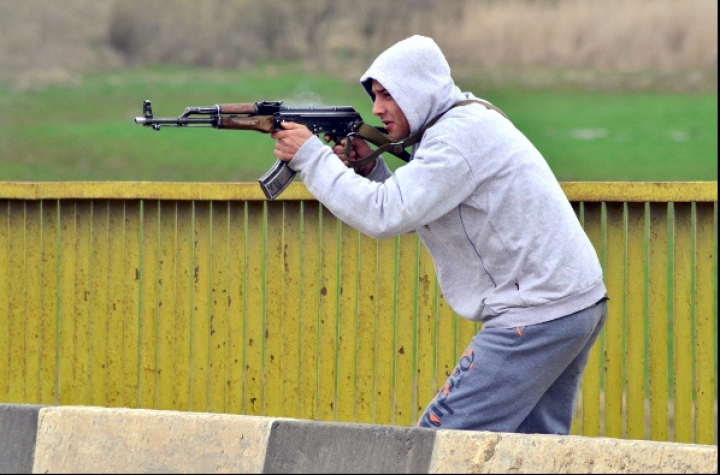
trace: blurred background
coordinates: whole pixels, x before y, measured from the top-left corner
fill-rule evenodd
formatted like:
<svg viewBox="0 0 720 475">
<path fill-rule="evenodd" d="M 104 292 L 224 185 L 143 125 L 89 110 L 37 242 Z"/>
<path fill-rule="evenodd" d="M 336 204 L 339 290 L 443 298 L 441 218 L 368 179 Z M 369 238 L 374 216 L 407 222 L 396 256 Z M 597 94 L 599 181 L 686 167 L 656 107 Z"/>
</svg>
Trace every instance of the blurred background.
<svg viewBox="0 0 720 475">
<path fill-rule="evenodd" d="M 497 104 L 539 148 L 560 180 L 717 180 L 717 87 L 718 5 L 716 0 L 345 0 L 159 0 L 146 2 L 123 0 L 0 0 L 0 181 L 89 180 L 214 181 L 254 181 L 274 163 L 272 139 L 259 133 L 165 128 L 158 133 L 134 124 L 144 99 L 152 99 L 155 116 L 176 117 L 188 106 L 284 99 L 286 105 L 352 105 L 372 124 L 371 104 L 356 82 L 379 52 L 411 34 L 431 35 L 445 52 L 459 86 Z"/>
</svg>

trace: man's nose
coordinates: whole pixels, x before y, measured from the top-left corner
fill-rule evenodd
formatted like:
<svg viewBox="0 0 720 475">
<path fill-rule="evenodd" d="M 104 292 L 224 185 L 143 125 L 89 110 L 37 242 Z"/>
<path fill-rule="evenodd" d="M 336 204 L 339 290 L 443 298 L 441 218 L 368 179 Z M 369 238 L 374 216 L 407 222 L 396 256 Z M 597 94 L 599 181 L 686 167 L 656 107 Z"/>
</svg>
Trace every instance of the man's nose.
<svg viewBox="0 0 720 475">
<path fill-rule="evenodd" d="M 385 108 L 378 102 L 380 101 L 375 101 L 373 105 L 372 112 L 372 114 L 378 116 L 383 113 L 385 112 Z"/>
</svg>

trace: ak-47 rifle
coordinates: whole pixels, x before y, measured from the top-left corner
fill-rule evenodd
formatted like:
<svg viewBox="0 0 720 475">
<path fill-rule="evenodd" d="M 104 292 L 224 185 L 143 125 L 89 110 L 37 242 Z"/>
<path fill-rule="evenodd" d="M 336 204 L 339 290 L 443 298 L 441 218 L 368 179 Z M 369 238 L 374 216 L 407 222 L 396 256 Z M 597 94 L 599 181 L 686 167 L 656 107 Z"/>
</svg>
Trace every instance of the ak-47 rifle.
<svg viewBox="0 0 720 475">
<path fill-rule="evenodd" d="M 309 107 L 290 107 L 282 106 L 282 101 L 264 101 L 251 103 L 222 104 L 206 107 L 187 107 L 182 115 L 176 118 L 154 118 L 150 101 L 146 99 L 143 103 L 143 117 L 135 117 L 135 123 L 150 127 L 159 131 L 162 125 L 181 127 L 190 126 L 210 126 L 217 129 L 248 130 L 270 133 L 282 128 L 280 124 L 284 121 L 293 122 L 305 125 L 314 134 L 329 134 L 336 143 L 349 136 L 358 136 L 380 147 L 367 156 L 350 164 L 356 168 L 365 165 L 382 153 L 388 152 L 406 161 L 410 160 L 409 155 L 404 149 L 403 144 L 393 143 L 383 128 L 371 126 L 364 123 L 359 113 L 349 106 Z M 278 159 L 273 167 L 258 180 L 261 187 L 268 200 L 273 200 L 281 194 L 293 179 L 296 172 L 289 168 L 286 163 Z M 350 147 L 349 140 L 346 144 L 346 156 L 349 156 Z"/>
</svg>

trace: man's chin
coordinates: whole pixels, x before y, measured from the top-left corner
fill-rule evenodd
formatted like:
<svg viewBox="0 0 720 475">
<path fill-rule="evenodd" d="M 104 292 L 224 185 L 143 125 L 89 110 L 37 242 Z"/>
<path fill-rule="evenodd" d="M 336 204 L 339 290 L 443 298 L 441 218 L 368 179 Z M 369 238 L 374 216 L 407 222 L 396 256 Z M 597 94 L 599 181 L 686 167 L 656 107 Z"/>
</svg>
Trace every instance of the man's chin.
<svg viewBox="0 0 720 475">
<path fill-rule="evenodd" d="M 386 127 L 387 132 L 387 136 L 394 142 L 402 141 L 402 137 L 399 137 L 396 133 L 392 132 L 395 130 L 394 129 L 391 125 L 389 129 Z"/>
</svg>

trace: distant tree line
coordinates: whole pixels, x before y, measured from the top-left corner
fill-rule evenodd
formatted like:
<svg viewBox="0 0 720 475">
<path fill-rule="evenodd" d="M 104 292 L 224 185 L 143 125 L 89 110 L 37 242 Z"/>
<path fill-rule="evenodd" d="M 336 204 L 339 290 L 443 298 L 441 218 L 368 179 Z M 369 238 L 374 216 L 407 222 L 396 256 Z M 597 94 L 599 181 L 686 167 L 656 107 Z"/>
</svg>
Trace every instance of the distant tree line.
<svg viewBox="0 0 720 475">
<path fill-rule="evenodd" d="M 434 37 L 454 62 L 503 66 L 660 68 L 717 67 L 717 0 L 362 0 L 155 0 L 149 3 L 115 0 L 109 16 L 107 42 L 130 63 L 188 63 L 201 66 L 230 67 L 266 60 L 305 59 L 309 60 L 368 59 L 397 40 L 416 33 Z"/>
</svg>

